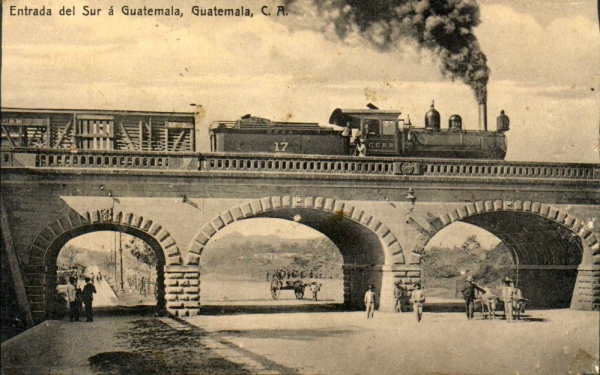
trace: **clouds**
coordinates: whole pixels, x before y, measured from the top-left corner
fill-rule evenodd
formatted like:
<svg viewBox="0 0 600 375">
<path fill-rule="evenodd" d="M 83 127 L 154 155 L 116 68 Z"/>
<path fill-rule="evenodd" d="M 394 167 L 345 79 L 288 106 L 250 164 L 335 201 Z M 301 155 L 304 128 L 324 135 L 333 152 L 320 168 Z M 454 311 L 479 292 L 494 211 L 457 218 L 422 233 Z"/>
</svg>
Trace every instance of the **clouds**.
<svg viewBox="0 0 600 375">
<path fill-rule="evenodd" d="M 518 13 L 509 7 L 501 5 L 483 6 L 482 15 L 483 22 L 477 30 L 482 46 L 488 55 L 495 79 L 517 81 L 529 84 L 548 85 L 589 86 L 600 68 L 600 38 L 598 34 L 598 24 L 580 15 L 557 18 L 543 26 L 532 16 Z"/>
<path fill-rule="evenodd" d="M 201 103 L 207 110 L 207 119 L 232 119 L 248 113 L 281 120 L 326 122 L 335 107 L 361 107 L 373 100 L 380 108 L 399 109 L 420 125 L 431 100 L 435 99 L 444 120 L 454 112 L 462 115 L 467 129 L 477 128 L 477 107 L 470 89 L 460 82 L 452 82 L 442 77 L 436 56 L 404 44 L 401 51 L 379 52 L 353 34 L 343 42 L 330 36 L 332 25 L 322 24 L 324 33 L 314 33 L 299 26 L 304 22 L 316 22 L 308 14 L 276 20 L 260 15 L 260 6 L 248 1 L 255 14 L 253 18 L 204 18 L 191 16 L 187 7 L 183 18 L 135 17 L 62 18 L 53 16 L 45 19 L 3 17 L 2 106 L 158 110 L 190 110 L 189 103 Z M 475 30 L 492 70 L 489 87 L 490 126 L 501 109 L 507 110 L 513 125 L 509 134 L 509 159 L 521 160 L 598 162 L 598 153 L 594 151 L 598 128 L 597 93 L 599 37 L 596 24 L 582 15 L 562 16 L 546 21 L 497 2 L 491 5 L 481 4 L 481 24 Z M 146 6 L 161 6 L 160 0 L 154 0 Z M 45 3 L 58 9 L 60 4 Z"/>
</svg>

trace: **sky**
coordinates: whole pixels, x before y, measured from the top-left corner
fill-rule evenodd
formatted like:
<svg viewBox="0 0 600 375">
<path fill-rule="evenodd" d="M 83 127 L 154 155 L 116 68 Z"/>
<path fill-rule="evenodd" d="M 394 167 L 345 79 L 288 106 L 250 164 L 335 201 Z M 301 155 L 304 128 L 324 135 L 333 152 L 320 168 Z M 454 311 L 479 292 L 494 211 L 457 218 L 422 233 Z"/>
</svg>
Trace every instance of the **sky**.
<svg viewBox="0 0 600 375">
<path fill-rule="evenodd" d="M 106 2 L 90 1 L 38 0 L 35 5 L 52 9 L 52 16 L 10 16 L 10 7 L 23 8 L 34 4 L 28 1 L 8 0 L 3 2 L 2 37 L 2 106 L 33 108 L 78 108 L 177 111 L 192 111 L 191 103 L 201 104 L 207 114 L 196 137 L 203 138 L 210 120 L 233 120 L 247 113 L 276 120 L 317 122 L 325 124 L 334 108 L 363 108 L 369 101 L 382 109 L 400 109 L 417 126 L 423 126 L 423 118 L 433 99 L 445 125 L 450 114 L 461 114 L 466 129 L 477 129 L 477 103 L 470 88 L 460 81 L 452 82 L 440 73 L 438 58 L 426 50 L 420 50 L 410 43 L 400 43 L 397 47 L 385 52 L 378 50 L 361 37 L 352 35 L 343 41 L 336 37 L 320 13 L 305 6 L 299 14 L 288 7 L 288 16 L 261 16 L 261 5 L 267 4 L 272 13 L 284 1 L 220 0 L 202 4 L 206 7 L 245 7 L 253 12 L 253 17 L 196 17 L 190 9 L 199 2 L 177 2 L 183 17 L 126 16 L 121 13 L 121 5 L 139 9 L 141 2 L 114 3 L 115 15 L 109 17 Z M 507 160 L 583 163 L 598 163 L 599 122 L 600 38 L 596 1 L 479 0 L 481 23 L 473 30 L 492 70 L 488 87 L 488 108 L 489 128 L 495 128 L 495 118 L 503 108 L 511 119 Z M 99 17 L 83 16 L 83 5 L 102 8 Z M 160 0 L 143 1 L 147 7 L 162 8 L 176 4 Z M 59 11 L 63 5 L 75 6 L 76 16 L 59 16 Z"/>
</svg>

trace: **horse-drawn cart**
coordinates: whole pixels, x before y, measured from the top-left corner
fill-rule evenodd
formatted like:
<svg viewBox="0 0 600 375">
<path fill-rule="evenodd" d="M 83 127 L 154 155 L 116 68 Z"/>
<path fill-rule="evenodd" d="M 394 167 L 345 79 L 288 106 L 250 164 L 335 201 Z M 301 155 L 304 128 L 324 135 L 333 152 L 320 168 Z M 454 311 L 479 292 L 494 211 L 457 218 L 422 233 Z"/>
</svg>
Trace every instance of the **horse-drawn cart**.
<svg viewBox="0 0 600 375">
<path fill-rule="evenodd" d="M 312 294 L 312 300 L 317 302 L 317 293 L 320 291 L 322 284 L 316 281 L 310 281 L 306 283 L 301 279 L 282 279 L 276 276 L 274 276 L 271 281 L 270 286 L 271 297 L 275 300 L 279 298 L 281 290 L 293 290 L 296 298 L 300 300 L 304 298 L 305 289 L 308 288 Z"/>
<path fill-rule="evenodd" d="M 304 296 L 305 289 L 309 284 L 305 284 L 301 279 L 291 280 L 282 280 L 276 277 L 274 277 L 271 282 L 270 288 L 272 299 L 276 300 L 279 298 L 281 290 L 293 290 L 296 298 L 301 300 Z"/>
</svg>

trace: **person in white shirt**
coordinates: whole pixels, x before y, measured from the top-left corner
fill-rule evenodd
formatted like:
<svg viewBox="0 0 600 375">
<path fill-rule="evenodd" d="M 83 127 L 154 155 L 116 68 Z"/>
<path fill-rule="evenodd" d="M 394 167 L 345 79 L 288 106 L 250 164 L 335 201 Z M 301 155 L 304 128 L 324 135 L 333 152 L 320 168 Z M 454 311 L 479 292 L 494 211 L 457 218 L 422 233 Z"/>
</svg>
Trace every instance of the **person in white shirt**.
<svg viewBox="0 0 600 375">
<path fill-rule="evenodd" d="M 67 287 L 67 299 L 69 306 L 69 319 L 71 322 L 75 321 L 79 321 L 79 317 L 80 303 L 78 300 L 78 296 L 76 284 L 76 280 L 73 276 L 69 278 L 69 283 Z"/>
<path fill-rule="evenodd" d="M 421 285 L 419 283 L 415 284 L 415 290 L 413 290 L 411 297 L 411 302 L 413 303 L 413 307 L 416 314 L 417 320 L 417 322 L 420 322 L 421 318 L 422 318 L 423 308 L 425 301 L 425 297 L 424 293 L 421 289 Z"/>
<path fill-rule="evenodd" d="M 374 314 L 375 306 L 375 294 L 373 290 L 374 289 L 373 285 L 369 285 L 368 291 L 366 292 L 364 297 L 364 301 L 366 308 L 367 315 L 367 319 L 372 318 L 373 318 Z"/>
</svg>

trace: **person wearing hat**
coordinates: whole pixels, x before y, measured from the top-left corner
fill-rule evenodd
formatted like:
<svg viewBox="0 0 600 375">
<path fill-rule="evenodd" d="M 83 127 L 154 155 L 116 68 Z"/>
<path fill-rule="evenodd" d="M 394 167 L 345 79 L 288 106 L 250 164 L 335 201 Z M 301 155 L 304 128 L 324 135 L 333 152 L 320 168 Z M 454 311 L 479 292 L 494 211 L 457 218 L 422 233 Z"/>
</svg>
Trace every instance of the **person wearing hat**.
<svg viewBox="0 0 600 375">
<path fill-rule="evenodd" d="M 469 320 L 473 319 L 474 313 L 474 304 L 476 289 L 485 294 L 485 290 L 474 283 L 473 277 L 470 274 L 466 279 L 466 283 L 464 288 L 462 292 L 463 297 L 465 300 L 467 318 Z"/>
<path fill-rule="evenodd" d="M 424 303 L 425 301 L 425 297 L 424 293 L 421 288 L 421 284 L 417 283 L 414 286 L 415 288 L 412 293 L 411 298 L 411 302 L 413 303 L 413 307 L 416 314 L 417 320 L 417 322 L 420 322 L 422 316 Z"/>
<path fill-rule="evenodd" d="M 401 287 L 401 283 L 397 282 L 399 283 L 394 284 L 396 285 L 396 289 L 394 290 L 395 306 L 395 311 L 396 313 L 401 312 L 402 308 L 402 299 L 403 295 Z"/>
<path fill-rule="evenodd" d="M 364 301 L 366 308 L 367 315 L 367 319 L 372 318 L 373 318 L 374 314 L 375 306 L 375 296 L 374 289 L 373 285 L 369 285 L 367 292 L 366 292 L 364 297 Z"/>
<path fill-rule="evenodd" d="M 85 310 L 87 322 L 93 322 L 93 309 L 92 311 L 93 296 L 96 292 L 96 288 L 91 282 L 91 277 L 85 277 L 86 284 L 83 289 L 83 301 L 85 305 Z"/>
<path fill-rule="evenodd" d="M 516 291 L 513 285 L 513 280 L 507 276 L 504 281 L 505 284 L 502 288 L 502 297 L 504 304 L 504 310 L 505 316 L 508 322 L 513 322 L 513 301 L 515 297 Z"/>
<path fill-rule="evenodd" d="M 67 298 L 69 305 L 69 319 L 71 322 L 75 321 L 79 321 L 79 315 L 80 303 L 78 300 L 79 295 L 78 290 L 76 286 L 76 277 L 69 277 L 69 283 L 67 287 Z"/>
</svg>

